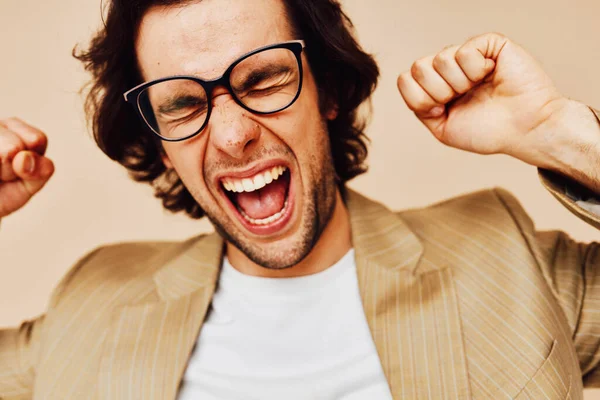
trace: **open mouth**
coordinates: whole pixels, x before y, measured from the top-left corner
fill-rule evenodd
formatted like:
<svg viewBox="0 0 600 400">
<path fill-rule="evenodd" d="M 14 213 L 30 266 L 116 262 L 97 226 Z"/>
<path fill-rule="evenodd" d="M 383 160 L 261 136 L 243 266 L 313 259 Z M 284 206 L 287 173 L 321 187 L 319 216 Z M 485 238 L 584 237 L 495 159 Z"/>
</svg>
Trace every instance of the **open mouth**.
<svg viewBox="0 0 600 400">
<path fill-rule="evenodd" d="M 273 234 L 283 229 L 291 217 L 293 206 L 293 199 L 291 187 L 291 174 L 288 167 L 281 165 L 277 165 L 261 171 L 250 177 L 240 178 L 226 177 L 219 180 L 227 198 L 239 220 L 247 229 L 256 234 Z"/>
</svg>

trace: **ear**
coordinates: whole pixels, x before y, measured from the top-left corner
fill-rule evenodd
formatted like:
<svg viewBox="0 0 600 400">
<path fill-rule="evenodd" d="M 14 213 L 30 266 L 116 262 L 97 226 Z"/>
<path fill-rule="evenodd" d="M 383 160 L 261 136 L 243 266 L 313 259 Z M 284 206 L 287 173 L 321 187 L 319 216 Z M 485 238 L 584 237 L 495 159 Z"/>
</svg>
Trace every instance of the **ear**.
<svg viewBox="0 0 600 400">
<path fill-rule="evenodd" d="M 325 113 L 325 118 L 330 121 L 332 121 L 336 119 L 338 117 L 339 113 L 339 108 L 337 104 L 332 104 L 332 105 L 328 107 L 328 109 Z"/>
</svg>

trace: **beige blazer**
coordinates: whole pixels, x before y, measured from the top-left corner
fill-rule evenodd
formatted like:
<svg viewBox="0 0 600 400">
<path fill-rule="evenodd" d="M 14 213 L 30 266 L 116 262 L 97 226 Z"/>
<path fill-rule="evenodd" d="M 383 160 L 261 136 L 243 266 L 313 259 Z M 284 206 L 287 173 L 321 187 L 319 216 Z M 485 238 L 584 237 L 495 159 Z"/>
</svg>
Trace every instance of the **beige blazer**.
<svg viewBox="0 0 600 400">
<path fill-rule="evenodd" d="M 347 192 L 346 202 L 349 209 L 363 307 L 384 371 L 395 399 L 582 399 L 582 386 L 600 387 L 600 254 L 598 244 L 577 244 L 561 232 L 536 232 L 532 223 L 515 198 L 501 188 L 473 193 L 424 208 L 396 213 L 354 192 Z M 69 399 L 152 400 L 174 400 L 190 354 L 197 339 L 212 298 L 222 258 L 223 240 L 216 234 L 208 234 L 180 243 L 131 243 L 102 247 L 83 258 L 57 286 L 45 315 L 21 325 L 19 329 L 0 331 L 0 399 L 65 400 Z M 599 217 L 581 208 L 550 175 L 541 175 L 548 189 L 579 216 L 600 227 Z"/>
</svg>

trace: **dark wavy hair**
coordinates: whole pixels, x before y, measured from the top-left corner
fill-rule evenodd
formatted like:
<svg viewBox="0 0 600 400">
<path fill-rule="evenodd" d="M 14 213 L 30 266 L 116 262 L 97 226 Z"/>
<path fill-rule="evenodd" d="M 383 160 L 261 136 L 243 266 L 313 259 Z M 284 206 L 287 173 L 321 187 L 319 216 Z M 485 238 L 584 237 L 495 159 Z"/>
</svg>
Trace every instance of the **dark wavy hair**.
<svg viewBox="0 0 600 400">
<path fill-rule="evenodd" d="M 173 212 L 184 211 L 193 218 L 201 218 L 205 213 L 186 188 L 175 171 L 166 168 L 161 159 L 163 149 L 159 139 L 149 131 L 122 97 L 123 92 L 143 82 L 136 59 L 135 42 L 138 28 L 145 13 L 153 6 L 183 6 L 200 0 L 112 0 L 109 5 L 103 27 L 92 39 L 87 49 L 74 48 L 73 56 L 83 63 L 92 76 L 85 105 L 96 143 L 107 156 L 125 166 L 134 180 L 151 183 L 157 198 L 161 199 L 164 207 Z M 359 106 L 369 99 L 378 82 L 379 70 L 372 56 L 364 52 L 352 34 L 352 24 L 337 0 L 283 0 L 295 35 L 306 42 L 306 56 L 318 88 L 321 111 L 332 105 L 338 109 L 337 119 L 328 122 L 331 150 L 338 181 L 341 186 L 356 176 L 366 172 L 367 138 L 364 132 L 366 121 L 359 111 Z"/>
</svg>

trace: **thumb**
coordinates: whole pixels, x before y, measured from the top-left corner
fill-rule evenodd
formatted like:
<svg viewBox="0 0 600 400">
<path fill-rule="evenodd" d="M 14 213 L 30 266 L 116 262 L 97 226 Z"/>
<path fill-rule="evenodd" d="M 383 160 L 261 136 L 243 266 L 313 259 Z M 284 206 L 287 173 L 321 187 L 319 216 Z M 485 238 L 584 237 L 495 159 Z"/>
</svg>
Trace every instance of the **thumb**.
<svg viewBox="0 0 600 400">
<path fill-rule="evenodd" d="M 31 151 L 20 151 L 13 159 L 12 165 L 15 175 L 22 180 L 28 192 L 32 195 L 41 189 L 54 172 L 54 164 L 50 159 L 35 152 Z"/>
</svg>

